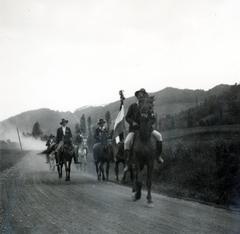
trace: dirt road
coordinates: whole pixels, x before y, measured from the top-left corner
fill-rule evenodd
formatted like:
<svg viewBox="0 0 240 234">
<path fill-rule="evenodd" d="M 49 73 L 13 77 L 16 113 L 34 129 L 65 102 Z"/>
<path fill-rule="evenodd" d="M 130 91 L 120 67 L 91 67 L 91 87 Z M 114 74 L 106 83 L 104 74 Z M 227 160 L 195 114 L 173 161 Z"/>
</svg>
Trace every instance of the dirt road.
<svg viewBox="0 0 240 234">
<path fill-rule="evenodd" d="M 143 199 L 138 202 L 131 202 L 131 192 L 129 188 L 109 182 L 98 182 L 94 176 L 88 175 L 83 175 L 75 169 L 75 165 L 73 165 L 72 177 L 70 182 L 66 182 L 57 178 L 56 172 L 50 172 L 43 156 L 36 155 L 35 153 L 28 153 L 20 162 L 10 169 L 3 171 L 0 175 L 0 233 L 80 233 L 171 233 L 205 233 L 218 233 L 216 234 L 240 233 L 240 214 L 236 212 L 232 212 L 192 202 L 171 198 L 153 193 L 154 208 L 149 208 L 146 206 L 145 191 L 143 194 Z"/>
</svg>

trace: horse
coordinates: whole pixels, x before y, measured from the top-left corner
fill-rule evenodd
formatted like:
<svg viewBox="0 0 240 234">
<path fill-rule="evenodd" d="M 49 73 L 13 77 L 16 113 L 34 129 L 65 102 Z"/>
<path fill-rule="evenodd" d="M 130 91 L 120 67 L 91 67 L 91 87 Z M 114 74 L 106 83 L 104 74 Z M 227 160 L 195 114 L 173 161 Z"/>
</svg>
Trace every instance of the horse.
<svg viewBox="0 0 240 234">
<path fill-rule="evenodd" d="M 81 144 L 76 147 L 76 152 L 75 150 L 76 154 L 77 162 L 76 166 L 78 170 L 79 169 L 85 172 L 86 172 L 87 168 L 87 160 L 88 148 L 86 142 L 82 142 Z"/>
<path fill-rule="evenodd" d="M 93 145 L 93 156 L 95 164 L 96 169 L 97 177 L 100 182 L 101 178 L 103 180 L 109 180 L 109 174 L 110 162 L 113 161 L 113 152 L 112 143 L 111 139 L 108 139 L 107 133 L 103 132 L 105 133 L 102 134 L 101 141 Z M 106 176 L 105 178 L 104 168 L 104 164 L 106 164 Z"/>
<path fill-rule="evenodd" d="M 142 182 L 140 179 L 140 175 L 145 165 L 147 169 L 147 176 L 146 180 L 147 190 L 147 202 L 150 206 L 152 202 L 151 190 L 152 182 L 152 177 L 154 165 L 154 161 L 156 157 L 157 152 L 156 141 L 152 135 L 152 126 L 154 122 L 153 119 L 153 107 L 154 97 L 150 96 L 145 98 L 140 104 L 140 122 L 139 129 L 135 132 L 133 144 L 132 149 L 132 163 L 134 178 L 132 190 L 133 194 L 133 200 L 136 201 L 140 199 L 141 197 Z"/>
<path fill-rule="evenodd" d="M 56 144 L 53 140 L 50 144 L 51 145 L 48 145 L 47 149 L 40 153 L 41 154 L 45 154 L 46 156 L 46 163 L 50 164 L 49 165 L 49 169 L 52 171 L 56 170 L 55 169 L 56 164 L 55 163 L 55 157 L 54 150 L 55 150 L 57 145 Z"/>
<path fill-rule="evenodd" d="M 48 157 L 49 157 L 49 168 L 51 171 L 55 171 L 56 163 L 55 158 L 55 154 L 54 153 L 50 153 Z"/>
<path fill-rule="evenodd" d="M 126 169 L 127 168 L 126 165 L 127 165 L 126 158 L 124 152 L 124 142 L 121 141 L 117 143 L 116 142 L 114 139 L 112 146 L 113 145 L 114 158 L 115 164 L 115 173 L 117 183 L 119 180 L 119 165 L 122 164 L 123 168 L 123 176 L 121 180 L 121 181 L 123 184 L 126 183 L 126 175 L 128 171 L 130 172 L 130 176 L 132 183 L 133 181 L 133 174 L 131 166 Z"/>
<path fill-rule="evenodd" d="M 63 163 L 65 166 L 65 172 L 66 174 L 65 181 L 70 181 L 70 176 L 71 168 L 72 158 L 73 158 L 75 153 L 74 151 L 74 147 L 70 144 L 65 144 L 60 142 L 59 148 L 57 152 L 55 152 L 57 167 L 59 178 L 59 179 L 62 178 L 62 173 Z"/>
</svg>

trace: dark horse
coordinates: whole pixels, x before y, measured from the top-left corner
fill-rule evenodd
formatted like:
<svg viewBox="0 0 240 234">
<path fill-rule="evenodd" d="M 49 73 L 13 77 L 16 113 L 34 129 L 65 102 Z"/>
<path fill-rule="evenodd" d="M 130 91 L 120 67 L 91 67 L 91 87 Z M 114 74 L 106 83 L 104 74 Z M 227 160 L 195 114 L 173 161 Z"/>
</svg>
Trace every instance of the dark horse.
<svg viewBox="0 0 240 234">
<path fill-rule="evenodd" d="M 56 160 L 58 172 L 59 178 L 62 178 L 62 172 L 63 164 L 65 165 L 65 169 L 66 175 L 65 179 L 66 181 L 70 181 L 70 177 L 71 167 L 72 159 L 74 156 L 74 148 L 72 145 L 68 144 L 63 144 L 60 148 L 58 152 L 55 153 L 56 157 Z"/>
<path fill-rule="evenodd" d="M 126 181 L 126 175 L 128 171 L 130 172 L 130 176 L 132 183 L 133 181 L 133 172 L 131 166 L 126 170 L 126 164 L 127 166 L 126 158 L 124 152 L 124 142 L 122 142 L 116 143 L 114 139 L 112 146 L 113 146 L 114 157 L 115 165 L 115 172 L 116 180 L 119 181 L 119 164 L 122 164 L 124 170 L 123 171 L 123 176 L 121 180 L 122 183 L 125 183 Z"/>
<path fill-rule="evenodd" d="M 153 96 L 147 97 L 140 103 L 140 121 L 139 130 L 135 132 L 134 141 L 132 151 L 132 164 L 134 173 L 133 192 L 133 197 L 134 201 L 139 200 L 141 196 L 142 183 L 140 179 L 140 175 L 145 165 L 147 169 L 147 176 L 146 180 L 147 190 L 147 200 L 148 204 L 152 203 L 151 189 L 152 183 L 152 176 L 154 165 L 154 160 L 156 157 L 157 150 L 156 145 L 156 141 L 152 135 L 152 126 L 154 122 L 153 119 L 153 107 L 154 97 Z"/>
<path fill-rule="evenodd" d="M 65 166 L 66 177 L 65 179 L 66 181 L 70 181 L 70 175 L 72 158 L 75 157 L 75 154 L 73 146 L 70 144 L 63 144 L 63 142 L 61 142 L 58 144 L 55 143 L 47 152 L 50 156 L 55 155 L 55 158 L 58 172 L 59 178 L 62 178 L 62 173 L 63 163 Z"/>
<path fill-rule="evenodd" d="M 93 149 L 93 156 L 96 168 L 96 171 L 98 179 L 99 180 L 103 179 L 101 180 L 109 179 L 109 174 L 110 162 L 113 161 L 113 151 L 112 144 L 111 140 L 108 139 L 107 133 L 104 132 L 101 137 L 101 142 L 94 144 Z M 105 176 L 104 169 L 104 165 L 106 162 L 106 178 Z"/>
</svg>

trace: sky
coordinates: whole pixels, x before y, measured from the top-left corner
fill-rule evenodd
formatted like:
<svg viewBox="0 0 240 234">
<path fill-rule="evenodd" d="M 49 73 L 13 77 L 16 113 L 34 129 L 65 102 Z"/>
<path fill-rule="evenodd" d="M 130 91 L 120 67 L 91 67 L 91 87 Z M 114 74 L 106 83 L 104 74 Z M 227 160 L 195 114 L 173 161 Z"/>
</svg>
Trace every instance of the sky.
<svg viewBox="0 0 240 234">
<path fill-rule="evenodd" d="M 209 89 L 219 84 L 233 84 L 240 81 L 240 0 L 144 0 L 90 0 L 86 1 L 72 0 L 0 0 L 0 109 L 0 121 L 24 111 L 41 108 L 48 108 L 61 111 L 73 111 L 81 106 L 106 104 L 119 99 L 118 91 L 123 88 L 126 97 L 132 96 L 137 89 L 144 88 L 150 92 L 158 91 L 166 87 L 197 89 Z"/>
</svg>

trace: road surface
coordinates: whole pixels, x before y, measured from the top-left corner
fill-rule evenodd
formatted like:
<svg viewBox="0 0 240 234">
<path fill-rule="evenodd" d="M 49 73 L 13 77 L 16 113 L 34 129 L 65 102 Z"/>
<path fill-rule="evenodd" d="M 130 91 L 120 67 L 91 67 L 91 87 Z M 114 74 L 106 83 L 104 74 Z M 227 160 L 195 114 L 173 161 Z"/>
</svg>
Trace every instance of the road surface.
<svg viewBox="0 0 240 234">
<path fill-rule="evenodd" d="M 59 180 L 56 173 L 49 170 L 44 157 L 32 152 L 26 155 L 22 160 L 13 167 L 0 173 L 0 233 L 36 233 L 43 234 L 76 233 L 160 233 L 164 234 L 183 233 L 205 233 L 217 234 L 240 233 L 240 214 L 237 212 L 229 211 L 193 202 L 171 198 L 157 194 L 153 194 L 154 208 L 147 207 L 146 202 L 146 192 L 143 193 L 143 199 L 137 202 L 131 201 L 131 192 L 130 188 L 109 182 L 98 182 L 94 176 L 90 175 L 84 175 L 75 169 L 74 164 L 70 182 L 65 182 L 64 179 Z"/>
</svg>

